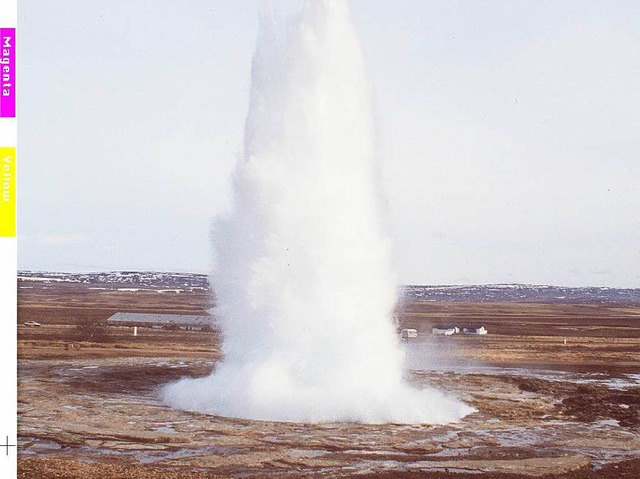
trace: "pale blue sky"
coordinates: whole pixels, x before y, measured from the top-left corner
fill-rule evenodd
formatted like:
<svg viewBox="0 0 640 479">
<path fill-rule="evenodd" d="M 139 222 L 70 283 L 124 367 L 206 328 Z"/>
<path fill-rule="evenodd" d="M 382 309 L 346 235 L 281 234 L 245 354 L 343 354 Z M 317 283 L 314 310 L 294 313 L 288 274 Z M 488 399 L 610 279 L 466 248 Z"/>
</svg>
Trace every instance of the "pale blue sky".
<svg viewBox="0 0 640 479">
<path fill-rule="evenodd" d="M 374 88 L 383 178 L 399 276 L 402 283 L 467 283 L 512 282 L 640 287 L 640 1 L 500 1 L 352 0 L 353 18 L 361 37 Z M 258 0 L 139 1 L 23 0 L 20 4 L 19 118 L 20 176 L 19 205 L 19 268 L 73 271 L 124 269 L 208 271 L 211 255 L 208 233 L 212 217 L 229 207 L 229 176 L 242 143 L 243 122 L 247 111 L 250 63 L 256 35 Z M 290 11 L 300 1 L 273 1 L 277 10 Z"/>
</svg>

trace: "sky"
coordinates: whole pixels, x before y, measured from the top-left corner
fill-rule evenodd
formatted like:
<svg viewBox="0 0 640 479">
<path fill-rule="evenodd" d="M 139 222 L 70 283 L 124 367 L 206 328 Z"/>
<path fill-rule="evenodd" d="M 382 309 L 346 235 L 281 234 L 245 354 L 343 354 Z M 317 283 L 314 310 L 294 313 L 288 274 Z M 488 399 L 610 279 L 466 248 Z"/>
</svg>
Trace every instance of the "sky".
<svg viewBox="0 0 640 479">
<path fill-rule="evenodd" d="M 575 286 L 640 287 L 640 22 L 640 1 L 572 1 L 352 0 L 352 16 L 361 39 L 373 89 L 388 232 L 394 243 L 394 266 L 402 284 L 530 283 Z M 62 271 L 138 270 L 208 272 L 212 264 L 211 223 L 231 208 L 231 173 L 240 153 L 248 101 L 251 58 L 255 44 L 260 0 L 112 0 L 104 3 L 81 0 L 21 0 L 19 12 L 19 257 L 19 269 Z M 282 14 L 296 10 L 303 0 L 271 1 Z"/>
</svg>

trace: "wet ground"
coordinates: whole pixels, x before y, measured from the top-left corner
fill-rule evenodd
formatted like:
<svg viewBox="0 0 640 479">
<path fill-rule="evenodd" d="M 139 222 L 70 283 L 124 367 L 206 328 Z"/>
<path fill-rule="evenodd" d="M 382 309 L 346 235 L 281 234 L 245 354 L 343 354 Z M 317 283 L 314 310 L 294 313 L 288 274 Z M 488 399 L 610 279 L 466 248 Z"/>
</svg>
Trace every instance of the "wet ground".
<svg viewBox="0 0 640 479">
<path fill-rule="evenodd" d="M 206 374 L 214 365 L 207 359 L 182 360 L 167 358 L 113 358 L 74 360 L 23 360 L 20 364 L 20 458 L 74 459 L 89 463 L 114 461 L 127 465 L 151 465 L 189 471 L 198 470 L 232 477 L 350 477 L 360 474 L 413 472 L 484 473 L 514 473 L 534 476 L 571 471 L 582 468 L 599 468 L 611 463 L 639 457 L 640 377 L 634 374 L 577 373 L 527 369 L 459 368 L 449 371 L 413 371 L 407 376 L 417 387 L 432 386 L 451 392 L 478 410 L 459 423 L 445 426 L 411 425 L 317 424 L 292 424 L 230 419 L 171 409 L 157 400 L 157 386 L 182 376 Z"/>
<path fill-rule="evenodd" d="M 170 293 L 93 290 L 86 285 L 31 285 L 18 293 L 20 323 L 33 320 L 44 324 L 41 328 L 18 328 L 19 373 L 19 478 L 24 479 L 136 479 L 303 478 L 354 477 L 370 479 L 427 478 L 519 479 L 534 477 L 574 479 L 640 479 L 640 306 L 605 305 L 420 302 L 404 304 L 397 313 L 403 327 L 417 328 L 421 341 L 408 344 L 408 379 L 418 387 L 430 386 L 451 392 L 475 407 L 478 411 L 454 425 L 285 424 L 224 418 L 170 409 L 157 400 L 157 387 L 184 376 L 208 375 L 218 358 L 219 336 L 214 332 L 140 330 L 136 338 L 128 328 L 111 328 L 102 343 L 79 340 L 76 325 L 103 321 L 116 311 L 161 312 L 202 315 L 211 306 L 208 292 Z M 475 323 L 480 321 L 489 329 L 489 336 L 434 338 L 429 334 L 433 325 Z"/>
</svg>

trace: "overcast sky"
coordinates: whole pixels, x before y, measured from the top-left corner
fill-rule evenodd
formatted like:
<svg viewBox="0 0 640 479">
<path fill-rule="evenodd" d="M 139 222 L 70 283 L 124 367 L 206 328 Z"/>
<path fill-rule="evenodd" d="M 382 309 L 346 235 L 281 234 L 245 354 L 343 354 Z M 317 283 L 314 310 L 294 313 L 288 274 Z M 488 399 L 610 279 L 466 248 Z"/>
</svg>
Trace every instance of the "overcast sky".
<svg viewBox="0 0 640 479">
<path fill-rule="evenodd" d="M 361 37 L 375 93 L 383 181 L 399 279 L 404 283 L 443 284 L 515 282 L 640 288 L 640 1 L 537 1 L 352 0 L 353 18 Z M 21 0 L 19 15 L 19 120 L 20 181 L 19 198 L 19 267 L 23 269 L 73 271 L 128 269 L 209 272 L 212 249 L 208 236 L 212 218 L 230 208 L 230 173 L 241 149 L 243 125 L 248 106 L 250 62 L 255 41 L 259 0 L 115 0 L 100 2 L 81 0 Z M 272 1 L 284 13 L 302 1 Z"/>
</svg>

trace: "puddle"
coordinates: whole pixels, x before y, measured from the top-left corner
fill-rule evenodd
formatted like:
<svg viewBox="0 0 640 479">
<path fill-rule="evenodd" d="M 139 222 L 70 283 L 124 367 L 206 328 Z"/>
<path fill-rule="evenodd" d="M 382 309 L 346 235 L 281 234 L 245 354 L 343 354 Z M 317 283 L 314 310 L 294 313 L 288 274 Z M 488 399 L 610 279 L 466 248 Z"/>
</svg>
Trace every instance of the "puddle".
<svg viewBox="0 0 640 479">
<path fill-rule="evenodd" d="M 164 461 L 170 461 L 188 458 L 217 455 L 224 457 L 246 450 L 245 448 L 228 446 L 210 446 L 197 449 L 182 449 L 158 451 L 146 451 L 142 452 L 138 451 L 131 455 L 141 464 L 152 464 Z"/>
<path fill-rule="evenodd" d="M 154 431 L 171 434 L 176 434 L 179 432 L 173 427 L 172 423 L 155 423 L 151 424 L 153 427 L 152 431 Z"/>
<path fill-rule="evenodd" d="M 95 369 L 97 369 L 101 366 L 97 365 L 88 365 L 90 366 L 86 366 L 79 368 L 67 368 L 66 371 L 81 371 Z"/>
<path fill-rule="evenodd" d="M 325 450 L 320 450 L 312 449 L 308 450 L 300 449 L 291 449 L 286 451 L 287 455 L 293 458 L 314 458 L 322 456 L 328 454 L 329 452 Z"/>
<path fill-rule="evenodd" d="M 422 369 L 411 372 L 418 375 L 429 374 L 445 374 L 450 373 L 463 374 L 480 374 L 506 376 L 516 376 L 560 382 L 567 382 L 577 384 L 590 384 L 601 385 L 613 389 L 623 389 L 640 387 L 640 374 L 623 374 L 613 377 L 605 373 L 581 373 L 551 370 L 520 368 L 504 368 L 485 366 L 447 366 L 437 369 Z"/>
<path fill-rule="evenodd" d="M 36 439 L 28 439 L 18 448 L 19 454 L 26 455 L 43 455 L 59 453 L 63 449 L 62 445 L 52 440 Z"/>
</svg>

